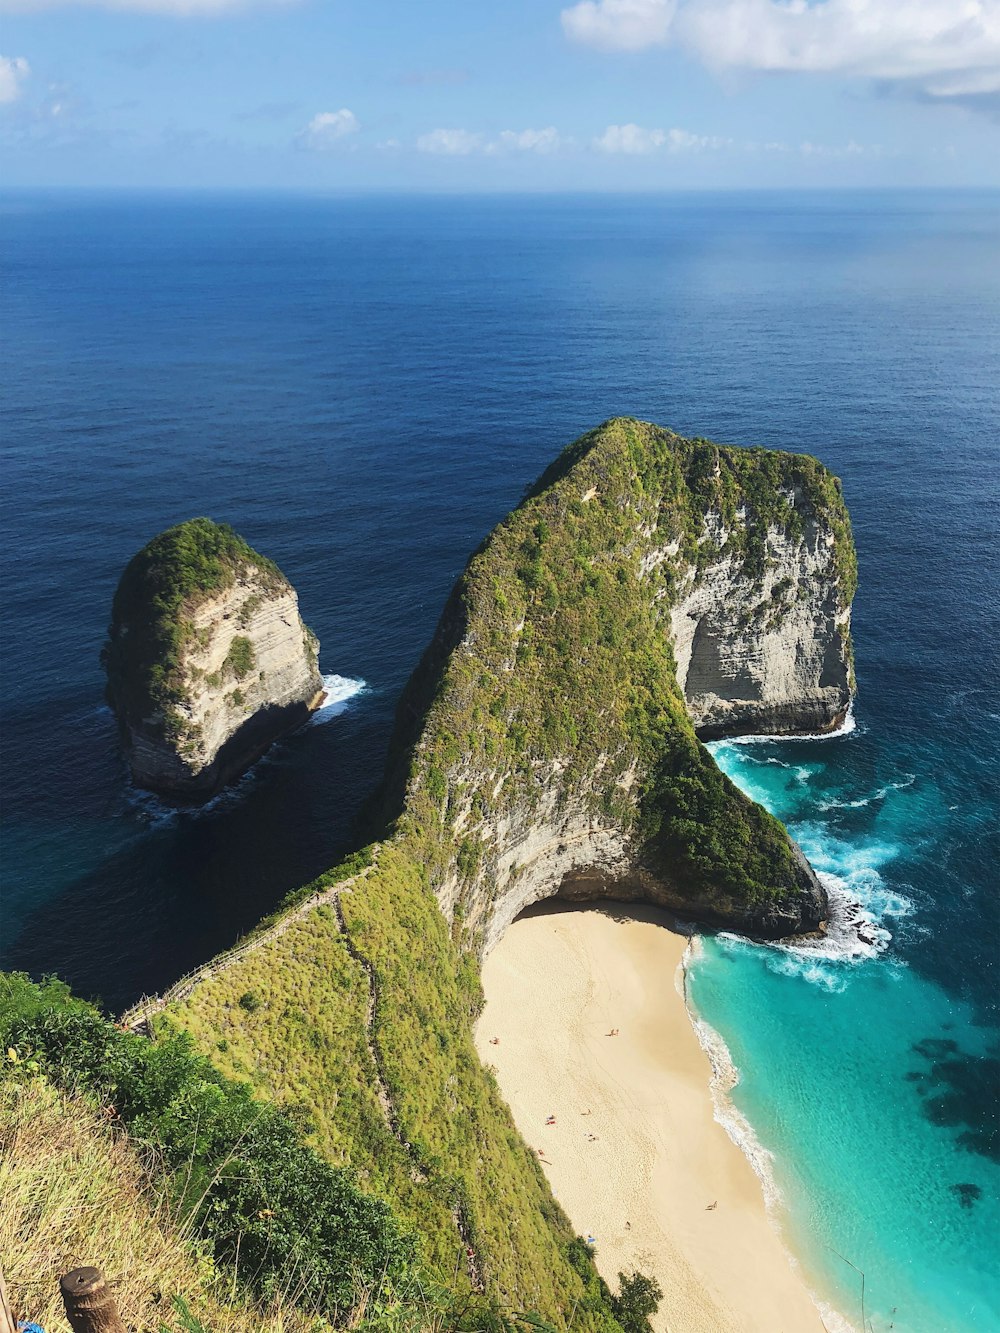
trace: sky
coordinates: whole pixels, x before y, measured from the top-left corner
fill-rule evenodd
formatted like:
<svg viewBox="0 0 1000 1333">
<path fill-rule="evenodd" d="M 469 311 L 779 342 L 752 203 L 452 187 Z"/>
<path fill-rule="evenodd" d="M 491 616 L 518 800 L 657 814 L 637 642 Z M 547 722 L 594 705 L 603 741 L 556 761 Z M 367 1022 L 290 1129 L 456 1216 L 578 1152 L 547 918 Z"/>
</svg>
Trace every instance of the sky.
<svg viewBox="0 0 1000 1333">
<path fill-rule="evenodd" d="M 351 190 L 497 191 L 1000 186 L 1000 0 L 412 0 L 0 0 L 0 184 L 6 186 L 276 188 Z"/>
</svg>

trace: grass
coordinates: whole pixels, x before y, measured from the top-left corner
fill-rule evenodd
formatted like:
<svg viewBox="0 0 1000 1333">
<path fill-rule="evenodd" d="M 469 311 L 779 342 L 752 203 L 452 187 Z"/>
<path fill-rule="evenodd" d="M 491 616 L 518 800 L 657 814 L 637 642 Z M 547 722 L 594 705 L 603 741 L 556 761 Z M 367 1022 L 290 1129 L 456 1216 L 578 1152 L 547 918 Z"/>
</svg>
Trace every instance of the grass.
<svg viewBox="0 0 1000 1333">
<path fill-rule="evenodd" d="M 492 1077 L 482 1068 L 472 1040 L 471 1024 L 482 1000 L 474 960 L 457 956 L 444 920 L 424 878 L 408 858 L 392 847 L 381 850 L 377 870 L 341 896 L 342 909 L 355 947 L 375 967 L 379 990 L 373 1028 L 392 1098 L 412 1151 L 403 1148 L 390 1130 L 376 1095 L 376 1072 L 366 1034 L 367 986 L 362 966 L 353 960 L 330 907 L 316 909 L 242 962 L 200 985 L 189 999 L 169 1009 L 166 1026 L 182 1025 L 228 1076 L 249 1079 L 258 1095 L 272 1098 L 308 1128 L 311 1142 L 331 1161 L 351 1168 L 363 1187 L 387 1199 L 421 1239 L 421 1256 L 432 1276 L 459 1292 L 470 1290 L 465 1243 L 454 1218 L 460 1210 L 492 1296 L 507 1308 L 530 1308 L 563 1324 L 577 1302 L 580 1328 L 603 1326 L 583 1307 L 586 1285 L 565 1257 L 574 1232 L 550 1194 L 541 1170 L 517 1133 Z M 250 1013 L 240 1000 L 250 989 L 256 1002 Z"/>
<path fill-rule="evenodd" d="M 165 1192 L 163 1170 L 151 1153 L 142 1154 L 110 1117 L 80 1096 L 63 1094 L 42 1077 L 0 1079 L 0 1244 L 14 1316 L 38 1323 L 50 1333 L 70 1333 L 59 1296 L 58 1277 L 77 1266 L 100 1266 L 112 1289 L 124 1324 L 135 1333 L 180 1328 L 173 1306 L 178 1297 L 214 1333 L 257 1333 L 264 1326 L 276 1333 L 315 1333 L 318 1322 L 286 1300 L 261 1309 L 234 1301 L 232 1287 L 193 1240 Z"/>
</svg>

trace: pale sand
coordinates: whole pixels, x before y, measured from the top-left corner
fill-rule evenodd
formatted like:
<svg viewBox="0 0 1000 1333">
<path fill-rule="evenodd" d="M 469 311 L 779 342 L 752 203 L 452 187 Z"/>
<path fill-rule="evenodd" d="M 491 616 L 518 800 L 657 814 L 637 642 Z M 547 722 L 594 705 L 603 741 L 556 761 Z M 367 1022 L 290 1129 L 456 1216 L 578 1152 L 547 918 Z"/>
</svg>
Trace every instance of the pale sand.
<svg viewBox="0 0 1000 1333">
<path fill-rule="evenodd" d="M 665 1295 L 653 1324 L 658 1333 L 824 1333 L 821 1318 L 767 1214 L 761 1183 L 746 1158 L 714 1118 L 710 1089 L 711 1067 L 693 1029 L 677 984 L 686 938 L 665 928 L 667 918 L 653 909 L 622 909 L 610 904 L 601 909 L 556 910 L 518 919 L 483 965 L 486 1006 L 476 1032 L 481 1058 L 496 1069 L 500 1087 L 529 1146 L 544 1149 L 543 1167 L 556 1196 L 580 1234 L 595 1237 L 598 1269 L 616 1291 L 618 1272 L 640 1270 L 658 1279 Z"/>
</svg>

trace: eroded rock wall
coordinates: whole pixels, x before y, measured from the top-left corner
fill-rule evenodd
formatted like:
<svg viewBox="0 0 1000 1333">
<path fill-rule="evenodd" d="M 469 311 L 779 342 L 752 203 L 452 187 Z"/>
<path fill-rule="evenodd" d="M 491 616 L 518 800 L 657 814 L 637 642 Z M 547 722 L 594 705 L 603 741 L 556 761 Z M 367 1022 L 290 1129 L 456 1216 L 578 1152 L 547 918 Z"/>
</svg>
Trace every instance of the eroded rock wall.
<svg viewBox="0 0 1000 1333">
<path fill-rule="evenodd" d="M 296 592 L 274 563 L 251 548 L 236 532 L 207 518 L 194 518 L 162 532 L 133 557 L 123 572 L 113 602 L 111 622 L 102 657 L 107 673 L 107 698 L 114 712 L 135 783 L 160 794 L 192 800 L 206 799 L 252 764 L 275 739 L 301 725 L 323 698 L 316 640 L 300 618 Z"/>
<path fill-rule="evenodd" d="M 802 515 L 802 536 L 774 526 L 766 529 L 764 567 L 757 578 L 747 574 L 739 558 L 726 549 L 731 533 L 717 513 L 706 516 L 703 544 L 716 553 L 706 566 L 689 565 L 682 575 L 677 599 L 670 609 L 669 630 L 681 686 L 692 722 L 704 739 L 743 734 L 810 734 L 833 729 L 843 721 L 851 699 L 850 604 L 844 606 L 834 561 L 835 536 L 808 512 Z M 790 504 L 801 513 L 802 495 L 790 487 L 786 493 Z M 737 521 L 747 522 L 746 510 L 741 510 Z"/>
<path fill-rule="evenodd" d="M 130 728 L 126 751 L 136 784 L 166 794 L 195 797 L 211 795 L 256 760 L 277 738 L 302 724 L 322 697 L 322 682 L 317 664 L 318 644 L 300 618 L 296 592 L 287 584 L 276 588 L 252 566 L 242 567 L 233 586 L 192 606 L 185 617 L 188 627 L 183 662 L 183 698 L 175 704 L 169 736 L 157 718 Z"/>
</svg>

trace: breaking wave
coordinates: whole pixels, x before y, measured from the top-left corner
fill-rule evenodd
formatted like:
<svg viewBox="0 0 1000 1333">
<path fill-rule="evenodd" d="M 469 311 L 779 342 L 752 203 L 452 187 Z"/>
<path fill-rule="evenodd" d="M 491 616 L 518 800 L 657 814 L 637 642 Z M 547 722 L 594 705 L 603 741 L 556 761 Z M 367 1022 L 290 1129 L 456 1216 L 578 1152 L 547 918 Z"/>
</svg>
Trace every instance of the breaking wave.
<svg viewBox="0 0 1000 1333">
<path fill-rule="evenodd" d="M 824 741 L 844 738 L 858 730 L 858 724 L 854 715 L 854 704 L 853 699 L 848 707 L 843 723 L 834 730 L 818 733 L 783 735 L 761 734 L 727 738 L 727 743 L 740 746 L 749 746 L 766 743 L 790 743 Z"/>
<path fill-rule="evenodd" d="M 310 720 L 310 725 L 323 725 L 344 712 L 351 700 L 367 690 L 367 686 L 364 680 L 334 674 L 323 675 L 323 684 L 326 695 L 325 700 L 313 714 Z"/>
</svg>

